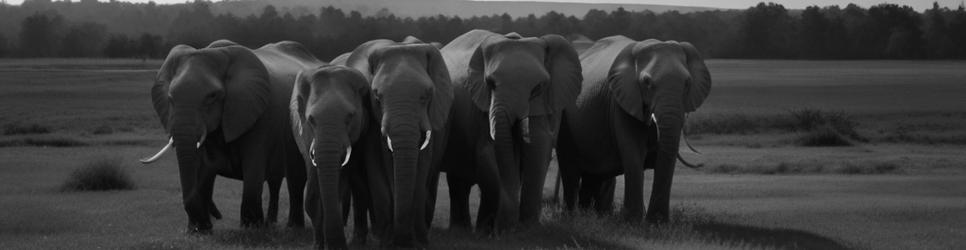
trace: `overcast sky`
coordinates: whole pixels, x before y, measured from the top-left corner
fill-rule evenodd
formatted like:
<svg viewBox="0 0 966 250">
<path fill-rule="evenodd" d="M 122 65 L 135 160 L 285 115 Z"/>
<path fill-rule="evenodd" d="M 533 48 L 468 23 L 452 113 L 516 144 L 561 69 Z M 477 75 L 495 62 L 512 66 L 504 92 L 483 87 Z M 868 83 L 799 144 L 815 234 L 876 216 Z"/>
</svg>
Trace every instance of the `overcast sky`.
<svg viewBox="0 0 966 250">
<path fill-rule="evenodd" d="M 767 2 L 770 0 L 497 0 L 496 1 L 533 1 L 556 2 L 577 2 L 600 3 L 632 3 L 651 4 L 710 7 L 729 8 L 744 9 L 763 1 Z M 932 6 L 933 0 L 850 0 L 846 1 L 824 0 L 808 0 L 804 1 L 794 0 L 771 0 L 769 1 L 783 4 L 786 8 L 797 9 L 802 9 L 807 6 L 814 5 L 824 6 L 831 5 L 837 5 L 844 6 L 851 2 L 867 8 L 867 7 L 881 3 L 893 3 L 913 6 L 917 11 L 922 11 Z M 950 8 L 955 8 L 961 4 L 964 0 L 935 0 L 942 6 L 946 6 Z M 183 3 L 187 0 L 154 0 L 158 3 Z M 19 4 L 24 0 L 6 0 L 7 3 L 14 4 Z M 143 2 L 147 2 L 150 0 L 122 0 L 120 1 Z M 480 1 L 493 1 L 495 0 L 477 0 Z"/>
</svg>

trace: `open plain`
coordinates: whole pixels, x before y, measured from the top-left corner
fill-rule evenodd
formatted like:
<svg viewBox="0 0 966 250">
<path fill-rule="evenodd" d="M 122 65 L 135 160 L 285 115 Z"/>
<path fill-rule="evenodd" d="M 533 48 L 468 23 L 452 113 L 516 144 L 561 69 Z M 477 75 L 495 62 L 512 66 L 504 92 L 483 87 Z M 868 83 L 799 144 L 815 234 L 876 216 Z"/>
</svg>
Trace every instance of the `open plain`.
<svg viewBox="0 0 966 250">
<path fill-rule="evenodd" d="M 802 61 L 708 60 L 714 81 L 711 96 L 700 110 L 689 117 L 689 139 L 703 154 L 682 153 L 686 159 L 705 165 L 698 170 L 677 167 L 672 194 L 672 222 L 662 226 L 622 221 L 619 216 L 564 212 L 551 202 L 556 164 L 552 162 L 546 185 L 547 203 L 541 225 L 493 236 L 448 230 L 448 201 L 445 179 L 441 182 L 431 240 L 432 247 L 470 249 L 506 248 L 673 249 L 962 249 L 966 242 L 966 61 Z M 311 229 L 288 229 L 282 225 L 261 229 L 239 228 L 240 181 L 218 178 L 213 199 L 225 216 L 216 222 L 213 235 L 191 237 L 183 233 L 187 219 L 182 209 L 176 162 L 170 155 L 152 166 L 142 166 L 136 159 L 153 153 L 165 143 L 165 136 L 151 106 L 149 90 L 161 61 L 81 59 L 41 59 L 33 60 L 0 60 L 0 161 L 0 249 L 42 248 L 311 248 Z M 137 188 L 125 191 L 90 192 L 62 191 L 61 187 L 75 169 L 102 159 L 115 159 L 132 177 Z M 813 123 L 831 124 L 841 144 L 806 143 Z M 280 211 L 288 211 L 284 190 Z M 624 189 L 618 182 L 618 203 Z"/>
</svg>

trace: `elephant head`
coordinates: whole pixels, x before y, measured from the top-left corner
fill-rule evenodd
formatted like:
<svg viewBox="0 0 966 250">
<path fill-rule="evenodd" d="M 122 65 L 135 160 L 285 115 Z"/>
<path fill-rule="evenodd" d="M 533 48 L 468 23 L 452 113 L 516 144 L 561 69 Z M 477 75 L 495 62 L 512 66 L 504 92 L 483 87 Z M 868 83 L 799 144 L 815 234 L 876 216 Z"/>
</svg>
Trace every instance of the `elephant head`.
<svg viewBox="0 0 966 250">
<path fill-rule="evenodd" d="M 411 246 L 414 240 L 422 241 L 425 233 L 420 219 L 425 209 L 424 201 L 426 197 L 425 183 L 432 156 L 432 147 L 428 146 L 442 133 L 447 121 L 453 97 L 451 82 L 446 66 L 438 50 L 434 46 L 420 42 L 414 38 L 407 38 L 406 42 L 398 43 L 387 40 L 377 40 L 368 42 L 356 48 L 345 64 L 360 71 L 370 81 L 372 117 L 378 126 L 383 144 L 391 155 L 392 171 L 391 189 L 393 206 L 392 227 L 393 244 L 400 246 Z"/>
<path fill-rule="evenodd" d="M 322 221 L 324 225 L 316 222 L 316 235 L 325 237 L 317 239 L 317 243 L 325 242 L 327 247 L 337 249 L 346 248 L 343 227 L 343 214 L 341 200 L 339 196 L 339 183 L 342 178 L 342 169 L 351 161 L 359 161 L 359 154 L 353 155 L 353 145 L 361 142 L 369 122 L 369 85 L 365 78 L 356 70 L 343 66 L 328 65 L 313 69 L 303 70 L 296 78 L 290 108 L 294 135 L 304 157 L 316 174 L 317 185 L 307 187 L 314 190 L 308 193 L 320 195 L 309 199 L 321 199 L 321 207 L 314 207 L 322 211 L 308 211 L 322 216 L 314 216 L 313 221 Z"/>
<path fill-rule="evenodd" d="M 657 127 L 657 149 L 654 162 L 655 178 L 653 193 L 651 197 L 651 208 L 648 212 L 648 219 L 661 221 L 667 219 L 667 210 L 671 179 L 673 175 L 673 169 L 677 159 L 681 159 L 685 165 L 692 166 L 679 157 L 678 149 L 686 114 L 695 111 L 703 102 L 709 94 L 711 86 L 711 78 L 710 73 L 699 53 L 694 46 L 686 42 L 648 40 L 639 42 L 631 42 L 619 52 L 608 73 L 609 85 L 616 101 L 623 111 L 643 123 Z"/>
<path fill-rule="evenodd" d="M 215 176 L 209 156 L 212 152 L 225 150 L 222 145 L 238 139 L 255 124 L 267 107 L 269 92 L 268 74 L 263 64 L 249 49 L 223 41 L 217 41 L 207 48 L 197 49 L 184 45 L 178 45 L 171 50 L 159 71 L 151 91 L 154 108 L 165 130 L 171 136 L 168 145 L 158 154 L 141 162 L 151 163 L 173 146 L 177 154 L 184 208 L 189 216 L 189 231 L 205 231 L 211 228 L 209 210 L 214 208 L 205 193 L 210 197 L 211 187 L 200 184 L 207 175 Z M 206 143 L 206 139 L 216 139 L 217 142 Z"/>
</svg>

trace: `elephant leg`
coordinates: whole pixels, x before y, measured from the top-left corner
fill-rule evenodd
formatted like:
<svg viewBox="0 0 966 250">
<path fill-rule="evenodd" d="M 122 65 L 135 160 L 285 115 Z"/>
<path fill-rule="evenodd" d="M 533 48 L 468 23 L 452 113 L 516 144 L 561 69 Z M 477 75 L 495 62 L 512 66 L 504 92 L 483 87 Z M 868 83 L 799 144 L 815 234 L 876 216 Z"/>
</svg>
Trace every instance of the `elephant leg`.
<svg viewBox="0 0 966 250">
<path fill-rule="evenodd" d="M 472 186 L 470 182 L 453 174 L 454 170 L 450 170 L 450 173 L 447 173 L 447 182 L 449 187 L 450 205 L 450 228 L 452 229 L 469 230 L 471 225 L 470 217 L 469 200 L 470 191 Z"/>
<path fill-rule="evenodd" d="M 297 151 L 293 151 L 288 158 L 289 159 L 288 168 L 286 172 L 286 181 L 290 204 L 289 209 L 289 216 L 287 224 L 288 227 L 300 228 L 304 227 L 304 211 L 303 209 L 304 193 L 306 182 L 306 169 L 300 155 Z"/>
<path fill-rule="evenodd" d="M 553 131 L 550 116 L 535 118 L 530 120 L 531 132 L 531 142 L 523 147 L 521 170 L 521 189 L 520 212 L 520 220 L 524 225 L 539 223 L 543 204 L 543 193 L 547 170 L 551 156 L 551 150 L 553 146 Z"/>
<path fill-rule="evenodd" d="M 475 165 L 470 165 L 475 167 L 470 173 L 475 174 L 480 193 L 480 203 L 477 214 L 476 227 L 477 231 L 488 233 L 494 233 L 497 225 L 497 216 L 501 207 L 500 203 L 503 190 L 502 189 L 499 171 L 495 156 L 495 152 L 491 144 L 484 139 L 476 148 L 478 153 L 476 157 Z M 466 196 L 468 200 L 473 180 L 466 180 Z M 469 216 L 468 201 L 467 203 L 467 216 Z"/>
<path fill-rule="evenodd" d="M 427 227 L 431 227 L 432 223 L 435 218 L 435 212 L 439 182 L 439 178 L 440 172 L 435 170 L 430 170 L 427 182 L 427 186 L 428 190 L 426 204 L 426 223 Z"/>
<path fill-rule="evenodd" d="M 599 179 L 594 176 L 586 175 L 580 176 L 580 185 L 578 201 L 579 208 L 582 210 L 586 210 L 590 208 L 595 203 L 596 196 L 599 192 L 601 184 Z"/>
<path fill-rule="evenodd" d="M 368 209 L 371 207 L 371 203 L 369 199 L 369 189 L 365 181 L 365 174 L 362 168 L 350 166 L 348 175 L 350 180 L 350 186 L 353 214 L 353 235 L 351 244 L 356 245 L 365 245 L 369 231 Z"/>
<path fill-rule="evenodd" d="M 315 168 L 311 168 L 307 171 L 308 177 L 307 183 L 308 187 L 306 191 L 305 206 L 306 213 L 307 212 L 313 227 L 313 234 L 317 248 L 321 248 L 324 247 L 325 238 L 323 229 L 324 227 L 321 202 L 321 196 L 319 188 L 318 172 Z"/>
<path fill-rule="evenodd" d="M 600 214 L 605 214 L 609 212 L 613 209 L 614 195 L 615 188 L 616 184 L 616 177 L 610 177 L 608 178 L 603 178 L 601 181 L 601 186 L 598 192 L 596 201 L 595 210 Z"/>
<path fill-rule="evenodd" d="M 639 155 L 625 156 L 621 156 L 625 179 L 624 188 L 625 188 L 624 195 L 623 209 L 622 213 L 632 221 L 638 221 L 643 217 L 645 208 L 644 207 L 643 198 L 644 172 L 643 161 Z"/>
<path fill-rule="evenodd" d="M 217 175 L 215 173 L 211 173 L 206 175 L 202 183 L 202 189 L 205 193 L 204 196 L 209 202 L 208 206 L 209 214 L 214 218 L 219 220 L 222 219 L 222 215 L 215 205 L 213 199 L 213 195 L 214 183 Z"/>
<path fill-rule="evenodd" d="M 266 224 L 270 225 L 274 224 L 277 220 L 278 215 L 278 211 L 279 195 L 281 186 L 282 178 L 280 177 L 273 177 L 268 180 L 269 192 L 269 201 L 267 214 L 266 219 Z"/>
<path fill-rule="evenodd" d="M 650 208 L 647 212 L 645 220 L 650 223 L 660 223 L 667 222 L 669 218 L 669 201 L 673 175 L 674 173 L 674 162 L 662 164 L 658 163 L 655 165 L 652 190 L 649 203 Z M 676 159 L 672 158 L 670 159 L 655 159 L 658 161 L 676 161 Z M 666 168 L 658 166 L 671 166 Z M 654 158 L 658 158 L 656 154 Z"/>
<path fill-rule="evenodd" d="M 241 223 L 243 227 L 261 227 L 264 223 L 264 215 L 262 205 L 262 192 L 265 180 L 265 169 L 268 165 L 264 152 L 243 152 L 250 157 L 242 162 L 244 174 L 241 210 Z"/>
<path fill-rule="evenodd" d="M 580 178 L 579 174 L 574 171 L 566 171 L 562 170 L 561 176 L 561 180 L 563 188 L 563 199 L 565 207 L 568 211 L 572 211 L 576 209 L 577 203 L 578 194 L 577 192 L 579 188 L 580 184 Z"/>
<path fill-rule="evenodd" d="M 371 200 L 372 232 L 379 243 L 383 245 L 387 245 L 392 242 L 390 236 L 392 225 L 392 203 L 388 169 L 383 169 L 376 165 L 375 168 L 366 168 L 367 177 L 371 196 Z M 375 159 L 375 161 L 380 161 L 383 159 Z"/>
</svg>

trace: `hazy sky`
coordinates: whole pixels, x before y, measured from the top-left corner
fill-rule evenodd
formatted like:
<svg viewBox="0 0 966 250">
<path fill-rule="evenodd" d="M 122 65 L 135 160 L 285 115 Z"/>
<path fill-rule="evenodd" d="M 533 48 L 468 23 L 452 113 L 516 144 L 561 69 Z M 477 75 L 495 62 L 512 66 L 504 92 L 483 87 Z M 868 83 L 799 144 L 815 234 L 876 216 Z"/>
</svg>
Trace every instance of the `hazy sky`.
<svg viewBox="0 0 966 250">
<path fill-rule="evenodd" d="M 802 9 L 807 6 L 814 5 L 824 6 L 831 5 L 838 5 L 843 6 L 849 3 L 855 3 L 863 7 L 867 7 L 881 3 L 894 3 L 904 5 L 909 5 L 920 11 L 931 7 L 934 0 L 849 0 L 844 1 L 828 0 L 809 0 L 805 1 L 791 0 L 477 0 L 480 1 L 533 1 L 556 2 L 578 2 L 601 3 L 630 3 L 653 4 L 669 5 L 696 6 L 743 9 L 754 5 L 761 1 L 779 3 L 783 5 L 787 8 L 798 9 Z M 959 6 L 964 0 L 935 0 L 942 6 L 946 6 L 952 8 Z M 187 0 L 153 0 L 158 3 L 183 3 Z M 6 0 L 7 3 L 14 4 L 19 4 L 24 0 Z M 143 2 L 147 2 L 150 0 L 122 0 L 120 1 Z"/>
</svg>

